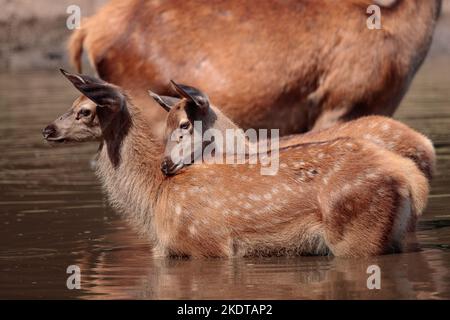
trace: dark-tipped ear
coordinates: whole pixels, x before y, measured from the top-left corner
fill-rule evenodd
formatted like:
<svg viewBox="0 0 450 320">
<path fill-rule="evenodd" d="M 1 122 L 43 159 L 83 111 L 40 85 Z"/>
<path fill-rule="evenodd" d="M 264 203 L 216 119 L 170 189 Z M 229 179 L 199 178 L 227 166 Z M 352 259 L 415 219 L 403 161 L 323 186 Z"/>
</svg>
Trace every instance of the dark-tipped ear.
<svg viewBox="0 0 450 320">
<path fill-rule="evenodd" d="M 62 69 L 60 69 L 63 75 L 83 94 L 88 98 L 101 107 L 106 107 L 110 109 L 115 112 L 121 109 L 125 104 L 125 97 L 119 88 L 100 79 L 93 77 L 85 75 L 77 74 L 73 74 L 66 71 Z"/>
<path fill-rule="evenodd" d="M 170 82 L 172 86 L 176 93 L 177 93 L 182 97 L 183 97 L 192 102 L 199 108 L 205 113 L 208 109 L 210 105 L 209 99 L 207 95 L 198 89 L 193 87 L 181 84 L 178 84 L 172 80 L 170 80 Z"/>
<path fill-rule="evenodd" d="M 70 73 L 61 68 L 60 67 L 60 72 L 71 82 L 75 85 L 80 85 L 85 83 L 85 81 L 82 77 L 81 75 L 73 74 Z"/>
<path fill-rule="evenodd" d="M 161 106 L 168 112 L 171 110 L 172 106 L 179 102 L 181 100 L 179 99 L 174 97 L 166 96 L 161 96 L 149 90 L 148 92 L 151 97 Z"/>
</svg>

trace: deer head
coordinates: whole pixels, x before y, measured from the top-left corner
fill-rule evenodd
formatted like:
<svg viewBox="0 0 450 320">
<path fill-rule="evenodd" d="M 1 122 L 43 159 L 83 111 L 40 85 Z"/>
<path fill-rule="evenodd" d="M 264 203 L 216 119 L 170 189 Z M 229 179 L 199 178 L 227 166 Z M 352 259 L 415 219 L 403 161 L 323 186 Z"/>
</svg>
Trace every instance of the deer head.
<svg viewBox="0 0 450 320">
<path fill-rule="evenodd" d="M 112 120 L 119 110 L 124 108 L 125 102 L 125 97 L 120 89 L 100 79 L 85 75 L 73 74 L 61 69 L 62 74 L 83 94 L 76 99 L 69 110 L 43 129 L 42 134 L 47 141 L 53 143 L 94 141 L 102 139 L 104 131 L 109 125 Z"/>
</svg>

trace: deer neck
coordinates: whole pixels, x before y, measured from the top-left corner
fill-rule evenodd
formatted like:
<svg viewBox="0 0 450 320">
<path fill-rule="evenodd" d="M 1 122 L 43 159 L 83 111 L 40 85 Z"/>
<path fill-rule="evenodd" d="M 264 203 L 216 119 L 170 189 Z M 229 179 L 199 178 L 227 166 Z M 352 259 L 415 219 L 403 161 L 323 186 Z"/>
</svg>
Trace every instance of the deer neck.
<svg viewBox="0 0 450 320">
<path fill-rule="evenodd" d="M 130 105 L 119 112 L 104 131 L 104 138 L 99 150 L 97 166 L 97 173 L 106 191 L 111 204 L 122 213 L 134 224 L 151 234 L 153 212 L 157 199 L 158 190 L 163 179 L 162 173 L 159 167 L 159 161 L 163 151 L 162 143 L 154 137 L 150 125 L 138 109 Z"/>
<path fill-rule="evenodd" d="M 229 118 L 220 111 L 217 107 L 213 106 L 211 106 L 211 110 L 210 115 L 208 120 L 212 123 L 214 123 L 212 127 L 224 133 L 226 129 L 239 129 L 238 125 L 237 125 Z"/>
</svg>

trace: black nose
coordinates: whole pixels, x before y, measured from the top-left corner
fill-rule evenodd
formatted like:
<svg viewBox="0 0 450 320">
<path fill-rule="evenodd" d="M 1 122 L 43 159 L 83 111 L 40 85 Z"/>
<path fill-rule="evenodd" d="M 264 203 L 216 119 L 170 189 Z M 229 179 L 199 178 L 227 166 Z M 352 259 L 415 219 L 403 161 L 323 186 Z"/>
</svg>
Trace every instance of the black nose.
<svg viewBox="0 0 450 320">
<path fill-rule="evenodd" d="M 52 124 L 49 125 L 43 129 L 42 134 L 45 139 L 46 139 L 52 136 L 56 133 L 56 129 L 54 125 Z"/>
<path fill-rule="evenodd" d="M 173 165 L 173 163 L 170 159 L 166 158 L 164 158 L 161 164 L 161 171 L 166 175 L 170 175 L 170 169 Z"/>
</svg>

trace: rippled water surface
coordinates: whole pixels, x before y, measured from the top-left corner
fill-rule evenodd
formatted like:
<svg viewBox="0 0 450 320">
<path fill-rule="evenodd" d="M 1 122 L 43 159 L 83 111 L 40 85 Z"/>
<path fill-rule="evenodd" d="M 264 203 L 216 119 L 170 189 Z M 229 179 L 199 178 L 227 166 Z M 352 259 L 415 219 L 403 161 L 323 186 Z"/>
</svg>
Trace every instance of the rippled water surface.
<svg viewBox="0 0 450 320">
<path fill-rule="evenodd" d="M 40 132 L 43 127 L 70 106 L 77 94 L 58 72 L 13 75 L 5 74 L 0 76 L 0 298 L 146 298 L 151 299 L 188 298 L 282 298 L 289 299 L 322 298 L 343 299 L 380 298 L 450 298 L 450 63 L 450 59 L 433 59 L 424 64 L 395 117 L 430 136 L 434 142 L 438 153 L 438 172 L 432 184 L 432 191 L 427 211 L 419 223 L 418 237 L 420 250 L 414 252 L 363 259 L 345 259 L 315 257 L 247 259 L 177 260 L 151 258 L 151 245 L 136 234 L 106 203 L 99 184 L 90 166 L 97 147 L 93 144 L 51 148 L 43 142 Z M 68 290 L 66 286 L 66 268 L 70 265 L 79 265 L 82 273 L 81 290 Z M 382 271 L 381 290 L 368 290 L 366 268 L 373 264 L 379 265 Z"/>
</svg>

